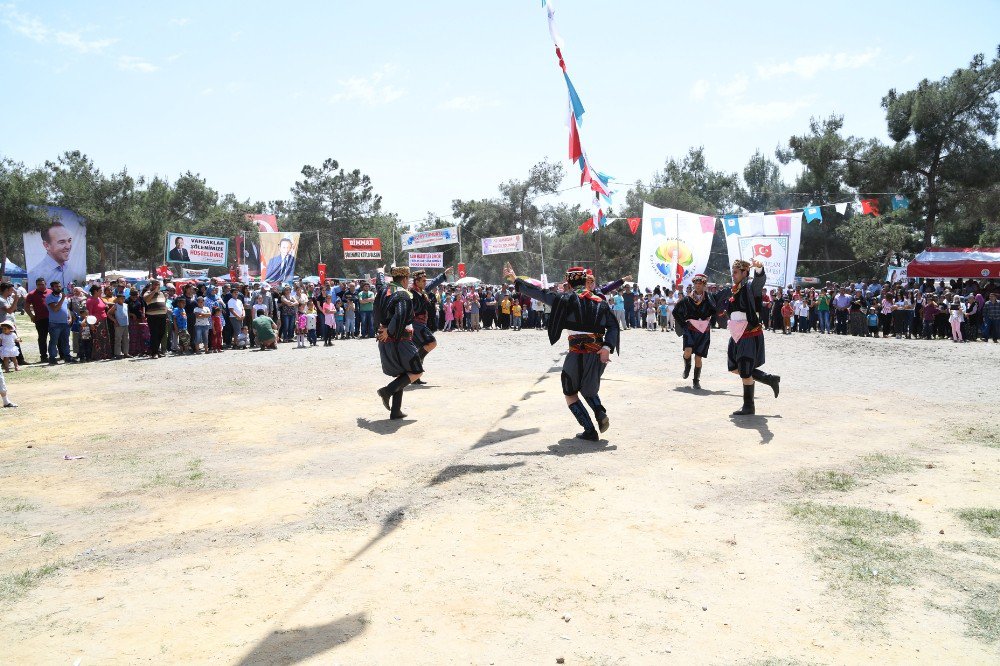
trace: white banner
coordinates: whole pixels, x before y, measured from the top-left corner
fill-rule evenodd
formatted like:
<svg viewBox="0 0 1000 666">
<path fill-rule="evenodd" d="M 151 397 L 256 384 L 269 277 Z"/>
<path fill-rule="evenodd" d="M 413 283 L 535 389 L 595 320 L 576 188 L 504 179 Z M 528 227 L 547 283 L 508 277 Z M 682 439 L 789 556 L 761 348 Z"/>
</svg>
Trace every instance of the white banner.
<svg viewBox="0 0 1000 666">
<path fill-rule="evenodd" d="M 415 252 L 409 252 L 408 264 L 411 269 L 416 268 L 444 268 L 444 252 L 431 252 L 427 253 Z"/>
<path fill-rule="evenodd" d="M 676 287 L 689 285 L 694 275 L 704 273 L 709 259 L 716 220 L 714 216 L 705 216 L 674 209 L 661 209 L 644 202 L 643 209 L 642 230 L 637 281 L 641 288 Z"/>
<path fill-rule="evenodd" d="M 172 233 L 168 233 L 166 241 L 166 262 L 188 264 L 197 264 L 219 266 L 227 266 L 228 246 L 228 238 L 221 238 Z"/>
<path fill-rule="evenodd" d="M 723 224 L 730 264 L 737 259 L 749 261 L 758 260 L 763 264 L 767 278 L 766 286 L 784 288 L 794 283 L 799 249 L 803 214 L 799 211 L 794 213 L 754 214 L 739 216 L 734 215 L 724 216 Z"/>
<path fill-rule="evenodd" d="M 896 283 L 901 283 L 907 281 L 908 278 L 907 273 L 907 266 L 894 266 L 890 265 L 887 270 L 887 276 L 886 281 L 891 284 Z"/>
<path fill-rule="evenodd" d="M 187 278 L 194 278 L 196 279 L 203 278 L 201 279 L 208 278 L 209 269 L 190 269 L 186 267 L 182 267 L 182 277 Z"/>
<path fill-rule="evenodd" d="M 401 235 L 401 250 L 416 249 L 440 245 L 454 244 L 458 242 L 458 231 L 456 227 L 451 228 L 435 229 Z"/>
<path fill-rule="evenodd" d="M 482 253 L 484 256 L 488 255 L 523 251 L 523 234 L 485 238 L 482 239 Z"/>
<path fill-rule="evenodd" d="M 344 260 L 381 260 L 381 250 L 351 250 L 344 252 Z"/>
</svg>

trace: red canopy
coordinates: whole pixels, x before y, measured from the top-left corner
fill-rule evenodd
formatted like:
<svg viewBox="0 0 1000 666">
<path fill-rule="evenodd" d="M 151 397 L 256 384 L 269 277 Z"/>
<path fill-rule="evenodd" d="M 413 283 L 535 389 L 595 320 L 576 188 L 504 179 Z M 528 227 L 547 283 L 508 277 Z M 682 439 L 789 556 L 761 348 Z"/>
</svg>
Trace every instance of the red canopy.
<svg viewBox="0 0 1000 666">
<path fill-rule="evenodd" d="M 919 278 L 962 278 L 969 279 L 1000 278 L 1000 248 L 929 248 L 920 254 L 907 265 L 907 276 Z"/>
</svg>

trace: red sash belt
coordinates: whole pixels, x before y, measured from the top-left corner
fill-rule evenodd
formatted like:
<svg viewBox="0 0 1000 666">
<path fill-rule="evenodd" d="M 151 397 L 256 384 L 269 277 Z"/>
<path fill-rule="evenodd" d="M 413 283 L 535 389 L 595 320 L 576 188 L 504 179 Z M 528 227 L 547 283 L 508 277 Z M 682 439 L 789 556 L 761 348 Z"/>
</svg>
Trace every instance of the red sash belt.
<svg viewBox="0 0 1000 666">
<path fill-rule="evenodd" d="M 758 325 L 756 328 L 750 329 L 745 330 L 741 338 L 756 337 L 763 335 L 764 331 L 761 325 Z"/>
<path fill-rule="evenodd" d="M 587 353 L 599 353 L 602 347 L 601 341 L 593 334 L 585 334 L 581 335 L 575 335 L 569 336 L 569 352 L 582 354 Z"/>
</svg>

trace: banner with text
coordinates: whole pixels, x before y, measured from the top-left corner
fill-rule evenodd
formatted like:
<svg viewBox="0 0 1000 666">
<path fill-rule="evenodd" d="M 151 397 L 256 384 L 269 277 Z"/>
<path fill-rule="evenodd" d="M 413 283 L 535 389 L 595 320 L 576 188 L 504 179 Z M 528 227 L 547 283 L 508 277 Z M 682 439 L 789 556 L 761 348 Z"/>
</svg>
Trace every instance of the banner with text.
<svg viewBox="0 0 1000 666">
<path fill-rule="evenodd" d="M 342 242 L 345 260 L 377 260 L 381 259 L 381 243 L 380 238 L 344 238 Z"/>
<path fill-rule="evenodd" d="M 886 281 L 891 284 L 894 283 L 901 283 L 907 281 L 908 278 L 906 265 L 900 266 L 889 265 L 887 271 L 887 276 Z"/>
<path fill-rule="evenodd" d="M 444 252 L 409 252 L 408 264 L 411 269 L 418 268 L 418 269 L 427 268 L 444 268 Z"/>
<path fill-rule="evenodd" d="M 766 285 L 773 287 L 785 287 L 794 283 L 800 242 L 803 215 L 801 211 L 795 213 L 752 214 L 740 216 L 728 215 L 722 218 L 730 264 L 737 259 L 748 261 L 758 260 L 763 264 L 767 278 Z"/>
<path fill-rule="evenodd" d="M 218 266 L 228 266 L 228 247 L 230 241 L 226 238 L 222 238 L 172 233 L 168 232 L 166 242 L 166 262 Z"/>
<path fill-rule="evenodd" d="M 488 255 L 523 251 L 523 235 L 519 234 L 515 235 L 486 238 L 482 238 L 482 253 L 484 256 Z"/>
<path fill-rule="evenodd" d="M 643 209 L 638 276 L 638 284 L 642 289 L 660 287 L 674 288 L 691 284 L 694 275 L 704 272 L 708 262 L 715 228 L 715 218 L 679 210 L 658 208 L 644 202 Z"/>
<path fill-rule="evenodd" d="M 209 275 L 209 269 L 190 269 L 186 267 L 182 267 L 182 277 L 186 278 L 201 279 L 207 279 Z"/>
<path fill-rule="evenodd" d="M 458 232 L 456 227 L 451 228 L 435 229 L 401 235 L 401 250 L 415 249 L 440 245 L 454 244 L 458 242 Z"/>
</svg>

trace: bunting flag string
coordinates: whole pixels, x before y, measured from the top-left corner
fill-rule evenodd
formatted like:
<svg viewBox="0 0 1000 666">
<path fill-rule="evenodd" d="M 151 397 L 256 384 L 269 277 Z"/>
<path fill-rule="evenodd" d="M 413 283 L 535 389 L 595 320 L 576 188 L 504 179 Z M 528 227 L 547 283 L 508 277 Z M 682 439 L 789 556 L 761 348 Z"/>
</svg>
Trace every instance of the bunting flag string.
<svg viewBox="0 0 1000 666">
<path fill-rule="evenodd" d="M 612 202 L 611 177 L 593 167 L 583 146 L 580 130 L 583 124 L 585 109 L 581 99 L 569 75 L 563 52 L 564 42 L 557 28 L 555 20 L 555 8 L 551 0 L 541 0 L 547 15 L 549 33 L 554 45 L 559 67 L 562 72 L 567 91 L 568 103 L 567 123 L 569 131 L 568 150 L 569 159 L 581 170 L 580 187 L 588 187 L 594 195 L 592 216 L 578 227 L 585 233 L 593 233 L 607 226 L 610 222 L 604 212 L 605 207 L 610 208 Z"/>
</svg>

